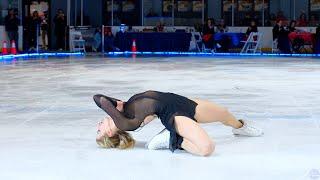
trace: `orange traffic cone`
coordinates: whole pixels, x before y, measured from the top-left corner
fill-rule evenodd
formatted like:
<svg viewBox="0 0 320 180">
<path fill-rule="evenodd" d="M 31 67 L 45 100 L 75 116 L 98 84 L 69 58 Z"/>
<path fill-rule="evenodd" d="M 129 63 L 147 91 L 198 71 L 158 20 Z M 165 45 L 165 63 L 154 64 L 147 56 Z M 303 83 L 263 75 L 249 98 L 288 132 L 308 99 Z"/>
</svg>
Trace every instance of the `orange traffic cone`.
<svg viewBox="0 0 320 180">
<path fill-rule="evenodd" d="M 7 55 L 8 54 L 7 41 L 3 41 L 2 51 L 2 55 Z"/>
<path fill-rule="evenodd" d="M 136 41 L 134 38 L 133 41 L 131 51 L 133 52 L 137 52 Z"/>
<path fill-rule="evenodd" d="M 13 40 L 11 44 L 11 54 L 17 55 L 15 54 L 17 54 L 16 44 L 14 40 Z"/>
</svg>

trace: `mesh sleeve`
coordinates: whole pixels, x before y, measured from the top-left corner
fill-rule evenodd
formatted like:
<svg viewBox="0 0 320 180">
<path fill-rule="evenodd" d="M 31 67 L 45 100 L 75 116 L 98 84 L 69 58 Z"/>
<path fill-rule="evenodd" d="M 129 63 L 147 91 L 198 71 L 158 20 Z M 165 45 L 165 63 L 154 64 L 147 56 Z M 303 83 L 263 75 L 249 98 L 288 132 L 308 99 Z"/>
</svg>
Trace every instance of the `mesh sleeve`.
<svg viewBox="0 0 320 180">
<path fill-rule="evenodd" d="M 97 105 L 109 115 L 113 120 L 115 124 L 120 130 L 127 131 L 132 131 L 137 129 L 143 121 L 143 119 L 139 119 L 135 118 L 131 119 L 124 116 L 121 112 L 117 110 L 115 106 L 114 107 L 113 99 L 110 99 L 102 95 L 103 96 L 95 96 L 94 99 Z"/>
</svg>

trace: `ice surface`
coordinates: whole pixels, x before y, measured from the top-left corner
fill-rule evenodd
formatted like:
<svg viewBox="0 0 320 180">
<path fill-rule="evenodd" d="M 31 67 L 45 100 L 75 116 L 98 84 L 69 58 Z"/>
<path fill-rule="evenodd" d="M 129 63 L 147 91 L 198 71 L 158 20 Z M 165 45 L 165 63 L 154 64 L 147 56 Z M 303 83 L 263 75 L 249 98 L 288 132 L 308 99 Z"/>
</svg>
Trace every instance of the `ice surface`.
<svg viewBox="0 0 320 180">
<path fill-rule="evenodd" d="M 320 59 L 256 58 L 245 58 L 239 59 L 227 58 L 182 57 L 168 58 L 92 58 L 25 60 L 0 63 L 0 180 L 80 180 L 84 179 L 95 180 L 109 180 L 190 179 L 194 180 L 207 179 L 279 179 L 284 180 L 311 179 L 310 172 L 320 172 Z M 132 133 L 138 142 L 136 148 L 129 150 L 107 150 L 99 148 L 95 145 L 96 124 L 106 114 L 95 106 L 92 96 L 98 92 L 125 100 L 132 95 L 149 89 L 154 90 L 174 92 L 185 96 L 208 99 L 227 107 L 239 118 L 248 119 L 265 129 L 265 136 L 258 138 L 242 138 L 233 136 L 230 128 L 217 124 L 207 124 L 203 126 L 216 143 L 216 152 L 208 158 L 199 157 L 180 151 L 173 153 L 167 150 L 161 151 L 152 151 L 144 149 L 144 144 L 163 127 L 159 121 L 152 122 L 139 132 Z"/>
</svg>

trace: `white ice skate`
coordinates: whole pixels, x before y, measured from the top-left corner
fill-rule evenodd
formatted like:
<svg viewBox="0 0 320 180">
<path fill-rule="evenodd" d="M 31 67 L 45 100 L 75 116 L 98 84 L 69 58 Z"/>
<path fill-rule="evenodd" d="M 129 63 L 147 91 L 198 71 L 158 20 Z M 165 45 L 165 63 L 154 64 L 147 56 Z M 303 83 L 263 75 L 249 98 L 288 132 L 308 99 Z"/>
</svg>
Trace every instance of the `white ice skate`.
<svg viewBox="0 0 320 180">
<path fill-rule="evenodd" d="M 243 125 L 242 127 L 237 129 L 233 128 L 232 132 L 234 133 L 232 134 L 244 136 L 255 137 L 262 136 L 263 134 L 263 133 L 262 129 L 255 127 L 254 127 L 250 125 L 246 122 L 242 120 L 239 121 L 241 121 Z"/>
<path fill-rule="evenodd" d="M 149 141 L 146 145 L 146 147 L 150 150 L 167 149 L 169 149 L 170 137 L 170 132 L 166 129 L 164 129 L 160 132 Z"/>
</svg>

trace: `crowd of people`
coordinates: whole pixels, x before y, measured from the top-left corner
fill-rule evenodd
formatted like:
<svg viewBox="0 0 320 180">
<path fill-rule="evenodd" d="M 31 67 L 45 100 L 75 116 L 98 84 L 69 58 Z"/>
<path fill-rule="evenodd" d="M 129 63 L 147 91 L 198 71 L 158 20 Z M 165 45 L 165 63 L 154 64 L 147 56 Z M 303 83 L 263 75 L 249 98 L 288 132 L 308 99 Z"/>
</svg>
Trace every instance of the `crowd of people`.
<svg viewBox="0 0 320 180">
<path fill-rule="evenodd" d="M 304 33 L 310 35 L 312 34 L 303 29 L 297 28 L 297 26 L 306 26 L 307 21 L 305 19 L 305 14 L 301 14 L 299 20 L 291 20 L 288 25 L 282 18 L 277 19 L 274 26 L 272 31 L 273 41 L 277 41 L 276 46 L 272 48 L 277 48 L 279 52 L 284 53 L 299 53 L 299 48 L 305 44 L 304 40 L 300 38 L 290 39 L 289 36 L 290 33 Z M 216 24 L 214 19 L 210 18 L 206 22 L 206 24 L 202 28 L 202 36 L 203 42 L 206 48 L 214 50 L 219 52 L 228 52 L 230 45 L 230 39 L 226 36 L 222 36 L 225 37 L 218 41 L 214 38 L 216 33 L 224 33 L 228 32 L 228 27 L 225 25 L 224 20 L 220 20 L 220 23 Z M 251 20 L 249 25 L 241 42 L 247 41 L 246 40 L 252 32 L 258 32 L 258 28 L 257 24 L 255 20 Z M 316 34 L 316 39 L 318 39 L 319 33 Z M 320 28 L 319 29 L 320 32 Z"/>
<path fill-rule="evenodd" d="M 33 11 L 29 16 L 25 18 L 23 25 L 25 41 L 24 44 L 30 52 L 34 51 L 38 48 L 42 48 L 44 50 L 48 49 L 49 24 L 48 16 L 48 12 L 42 12 L 41 14 L 37 11 Z M 65 50 L 66 32 L 67 25 L 66 20 L 64 13 L 61 9 L 58 9 L 57 13 L 53 20 L 54 24 L 54 31 L 56 39 L 56 50 Z M 21 21 L 18 17 L 18 12 L 13 9 L 10 9 L 7 16 L 5 18 L 5 29 L 7 33 L 8 39 L 12 42 L 19 43 L 19 34 L 18 32 Z"/>
<path fill-rule="evenodd" d="M 209 18 L 203 26 L 202 29 L 202 38 L 206 49 L 209 49 L 214 50 L 220 52 L 228 52 L 230 47 L 230 39 L 226 36 L 222 36 L 222 38 L 218 40 L 214 38 L 216 33 L 225 33 L 229 32 L 229 29 L 224 20 L 222 18 L 218 24 L 216 24 L 214 19 L 213 18 Z M 247 28 L 246 35 L 246 39 L 250 34 L 252 32 L 258 32 L 258 28 L 256 22 L 252 20 L 249 27 Z"/>
<path fill-rule="evenodd" d="M 307 15 L 302 11 L 298 19 L 299 20 L 292 20 L 287 26 L 287 17 L 286 19 L 281 11 L 279 11 L 276 16 L 271 14 L 270 20 L 274 20 L 275 24 L 272 31 L 273 40 L 277 42 L 277 48 L 283 53 L 290 53 L 294 51 L 293 45 L 288 36 L 291 32 L 301 32 L 302 30 L 296 27 L 301 26 L 314 25 L 318 25 L 315 15 L 311 15 L 309 21 L 307 21 Z M 23 24 L 25 41 L 24 47 L 28 47 L 28 51 L 33 51 L 40 47 L 46 51 L 48 48 L 48 39 L 50 28 L 50 23 L 48 17 L 48 12 L 43 12 L 33 11 L 25 20 Z M 218 23 L 210 17 L 201 28 L 203 42 L 206 48 L 218 51 L 219 52 L 228 52 L 230 47 L 230 40 L 228 37 L 224 37 L 218 40 L 214 38 L 216 33 L 226 33 L 230 31 L 223 18 Z M 53 30 L 55 35 L 56 45 L 53 50 L 66 50 L 67 21 L 64 12 L 59 8 L 54 18 L 52 18 L 54 26 Z M 111 30 L 105 32 L 104 38 L 102 41 L 102 35 L 101 28 L 97 28 L 93 36 L 94 42 L 92 46 L 92 51 L 97 51 L 101 50 L 101 42 L 104 41 L 105 51 L 114 51 L 119 49 L 114 46 L 116 37 L 113 35 Z M 15 10 L 11 9 L 5 18 L 5 29 L 10 42 L 14 41 L 16 44 L 19 40 L 19 35 L 18 30 L 21 23 Z M 258 32 L 257 20 L 251 19 L 245 35 L 244 41 L 252 32 Z M 164 23 L 158 23 L 153 30 L 155 32 L 164 32 Z M 152 10 L 148 14 L 150 17 L 155 15 Z"/>
</svg>

